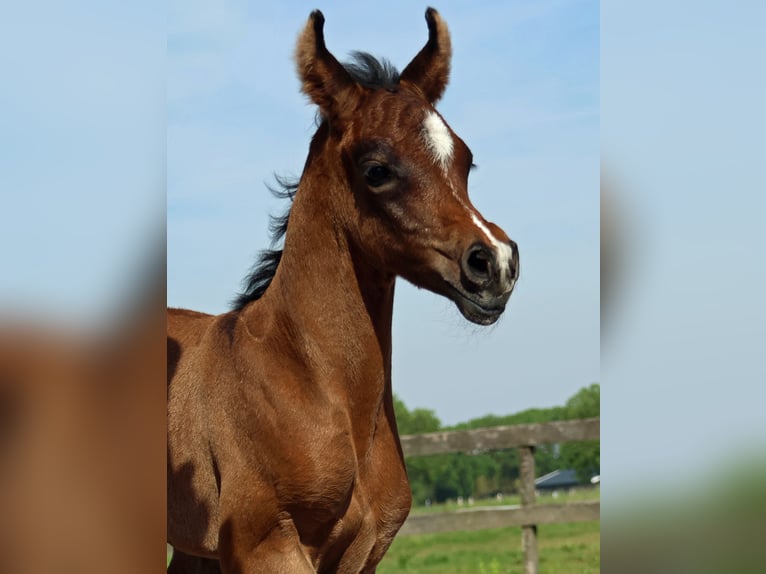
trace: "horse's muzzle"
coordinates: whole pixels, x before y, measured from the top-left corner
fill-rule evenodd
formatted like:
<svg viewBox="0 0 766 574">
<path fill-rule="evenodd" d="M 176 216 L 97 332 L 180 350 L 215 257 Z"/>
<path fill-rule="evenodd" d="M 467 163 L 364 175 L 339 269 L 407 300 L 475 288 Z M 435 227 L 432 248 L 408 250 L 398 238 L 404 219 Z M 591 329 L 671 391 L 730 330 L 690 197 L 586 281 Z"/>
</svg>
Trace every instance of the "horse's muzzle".
<svg viewBox="0 0 766 574">
<path fill-rule="evenodd" d="M 454 288 L 454 301 L 463 315 L 472 322 L 483 325 L 488 325 L 497 321 L 503 312 L 517 280 L 519 269 L 519 258 L 517 244 L 509 240 L 508 245 L 498 249 L 480 242 L 475 243 L 465 251 L 460 261 L 460 288 Z"/>
</svg>

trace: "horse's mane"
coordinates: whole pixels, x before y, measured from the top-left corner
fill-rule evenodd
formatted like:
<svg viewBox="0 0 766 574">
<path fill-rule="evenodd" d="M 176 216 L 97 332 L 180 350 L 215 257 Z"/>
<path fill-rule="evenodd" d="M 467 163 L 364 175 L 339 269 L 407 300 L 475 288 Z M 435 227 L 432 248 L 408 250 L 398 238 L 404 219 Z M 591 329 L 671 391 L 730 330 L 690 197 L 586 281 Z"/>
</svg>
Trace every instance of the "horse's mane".
<svg viewBox="0 0 766 574">
<path fill-rule="evenodd" d="M 261 251 L 253 267 L 243 282 L 244 290 L 238 294 L 232 302 L 232 309 L 240 310 L 250 303 L 262 297 L 271 283 L 281 259 L 283 251 L 280 246 L 286 233 L 293 199 L 298 190 L 299 180 L 275 176 L 278 187 L 266 186 L 276 197 L 291 200 L 288 209 L 280 216 L 270 216 L 271 249 Z M 391 63 L 384 59 L 378 59 L 365 52 L 352 52 L 350 62 L 342 64 L 356 82 L 367 88 L 376 89 L 396 90 L 399 82 L 399 72 Z"/>
<path fill-rule="evenodd" d="M 351 57 L 351 61 L 343 64 L 344 67 L 354 79 L 358 83 L 366 88 L 395 90 L 399 83 L 399 72 L 390 62 L 384 59 L 377 59 L 368 53 L 362 52 L 352 52 Z"/>
</svg>

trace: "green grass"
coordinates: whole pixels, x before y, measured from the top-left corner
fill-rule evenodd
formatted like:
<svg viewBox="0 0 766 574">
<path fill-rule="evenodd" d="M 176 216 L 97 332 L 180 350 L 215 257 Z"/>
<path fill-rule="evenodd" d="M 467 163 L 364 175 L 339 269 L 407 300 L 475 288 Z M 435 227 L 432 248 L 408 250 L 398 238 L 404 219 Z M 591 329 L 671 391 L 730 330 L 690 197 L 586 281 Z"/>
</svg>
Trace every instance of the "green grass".
<svg viewBox="0 0 766 574">
<path fill-rule="evenodd" d="M 479 531 L 443 533 L 397 538 L 377 570 L 378 574 L 391 574 L 405 572 L 411 574 L 504 574 L 523 572 L 523 559 L 520 528 L 503 528 Z M 595 574 L 599 572 L 600 554 L 599 521 L 594 522 L 542 525 L 538 527 L 539 574 Z"/>
</svg>

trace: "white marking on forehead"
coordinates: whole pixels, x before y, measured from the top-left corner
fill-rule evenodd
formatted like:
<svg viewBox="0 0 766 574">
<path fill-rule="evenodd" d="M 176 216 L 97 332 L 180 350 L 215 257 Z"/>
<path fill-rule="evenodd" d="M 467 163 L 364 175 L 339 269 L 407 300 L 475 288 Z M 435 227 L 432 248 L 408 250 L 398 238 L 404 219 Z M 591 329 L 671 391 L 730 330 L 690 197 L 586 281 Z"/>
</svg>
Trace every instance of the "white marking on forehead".
<svg viewBox="0 0 766 574">
<path fill-rule="evenodd" d="M 454 144 L 452 136 L 447 126 L 437 113 L 430 111 L 426 114 L 422 124 L 422 135 L 425 141 L 426 145 L 435 161 L 445 170 L 453 155 Z"/>
</svg>

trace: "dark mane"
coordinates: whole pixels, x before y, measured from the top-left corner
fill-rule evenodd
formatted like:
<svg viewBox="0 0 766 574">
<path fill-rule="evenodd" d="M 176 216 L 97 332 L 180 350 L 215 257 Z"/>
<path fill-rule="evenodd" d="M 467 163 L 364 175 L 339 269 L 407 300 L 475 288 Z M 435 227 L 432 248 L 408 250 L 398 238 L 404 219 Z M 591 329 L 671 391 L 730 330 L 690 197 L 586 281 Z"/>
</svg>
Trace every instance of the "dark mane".
<svg viewBox="0 0 766 574">
<path fill-rule="evenodd" d="M 270 216 L 269 228 L 271 235 L 271 248 L 261 251 L 256 262 L 243 282 L 244 289 L 232 300 L 232 309 L 239 311 L 251 302 L 261 298 L 272 281 L 282 257 L 282 249 L 278 246 L 286 234 L 292 200 L 297 192 L 299 180 L 275 176 L 277 187 L 268 187 L 272 194 L 279 198 L 290 200 L 290 205 L 282 216 Z M 391 63 L 384 59 L 378 59 L 365 52 L 351 52 L 351 61 L 342 64 L 356 82 L 369 89 L 381 89 L 396 91 L 399 81 L 399 72 Z"/>
<path fill-rule="evenodd" d="M 270 215 L 269 230 L 271 234 L 271 248 L 261 251 L 256 262 L 243 282 L 244 289 L 232 302 L 232 309 L 240 310 L 249 303 L 260 298 L 265 292 L 273 278 L 282 255 L 282 249 L 277 247 L 286 234 L 292 201 L 298 188 L 299 180 L 276 176 L 277 187 L 267 186 L 270 192 L 277 198 L 290 200 L 290 204 L 287 210 L 280 216 Z"/>
<path fill-rule="evenodd" d="M 343 64 L 344 67 L 357 83 L 367 88 L 376 89 L 396 90 L 399 83 L 399 72 L 390 62 L 384 59 L 378 59 L 366 52 L 351 52 L 351 61 Z"/>
</svg>

